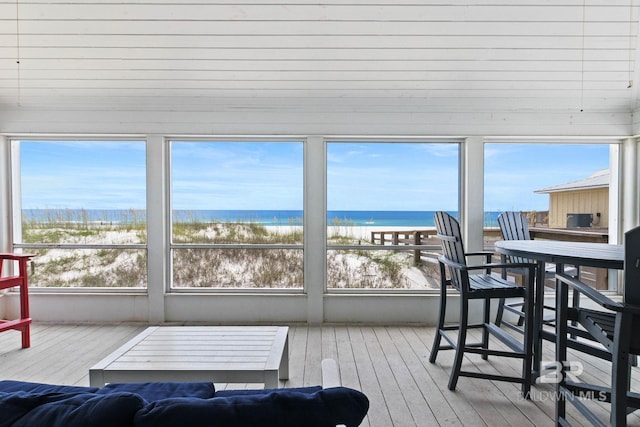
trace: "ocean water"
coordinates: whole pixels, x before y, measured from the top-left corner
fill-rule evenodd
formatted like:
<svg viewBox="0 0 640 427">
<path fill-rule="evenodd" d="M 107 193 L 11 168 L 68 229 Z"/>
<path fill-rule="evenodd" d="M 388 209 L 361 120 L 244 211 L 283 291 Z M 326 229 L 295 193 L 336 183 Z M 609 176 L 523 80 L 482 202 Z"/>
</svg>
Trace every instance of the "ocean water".
<svg viewBox="0 0 640 427">
<path fill-rule="evenodd" d="M 189 222 L 193 221 L 206 222 L 246 222 L 259 223 L 267 226 L 272 225 L 286 226 L 291 225 L 302 225 L 303 219 L 303 211 L 299 210 L 173 210 L 173 220 L 179 222 Z M 350 211 L 336 210 L 327 212 L 327 225 L 405 227 L 434 227 L 434 211 Z M 142 222 L 146 221 L 146 214 L 144 210 L 100 210 L 70 209 L 24 209 L 23 214 L 23 220 L 27 221 L 50 222 L 61 221 L 84 222 L 108 222 L 115 223 Z M 500 212 L 484 212 L 484 227 L 497 227 L 497 218 Z M 457 216 L 457 212 L 449 211 L 452 215 Z"/>
</svg>

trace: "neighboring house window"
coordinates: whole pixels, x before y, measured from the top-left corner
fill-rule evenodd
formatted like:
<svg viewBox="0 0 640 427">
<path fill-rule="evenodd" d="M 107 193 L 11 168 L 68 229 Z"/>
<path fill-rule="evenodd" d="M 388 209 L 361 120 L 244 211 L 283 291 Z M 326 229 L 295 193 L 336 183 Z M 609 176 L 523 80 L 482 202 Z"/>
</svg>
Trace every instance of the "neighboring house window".
<svg viewBox="0 0 640 427">
<path fill-rule="evenodd" d="M 436 256 L 441 246 L 435 237 L 434 214 L 438 209 L 457 213 L 459 204 L 459 144 L 450 142 L 368 142 L 332 141 L 327 144 L 327 283 L 328 289 L 439 290 L 439 274 Z"/>
<path fill-rule="evenodd" d="M 16 250 L 34 254 L 29 277 L 30 285 L 36 287 L 83 288 L 107 287 L 112 288 L 132 287 L 143 288 L 147 286 L 146 213 L 146 151 L 144 141 L 22 141 L 12 141 L 13 163 L 17 168 L 13 175 L 14 183 L 13 208 L 18 215 L 14 215 L 13 239 Z"/>
<path fill-rule="evenodd" d="M 262 289 L 303 289 L 303 143 L 299 141 L 278 141 L 172 140 L 171 145 L 171 208 L 172 288 L 177 289 L 193 288 Z"/>
</svg>

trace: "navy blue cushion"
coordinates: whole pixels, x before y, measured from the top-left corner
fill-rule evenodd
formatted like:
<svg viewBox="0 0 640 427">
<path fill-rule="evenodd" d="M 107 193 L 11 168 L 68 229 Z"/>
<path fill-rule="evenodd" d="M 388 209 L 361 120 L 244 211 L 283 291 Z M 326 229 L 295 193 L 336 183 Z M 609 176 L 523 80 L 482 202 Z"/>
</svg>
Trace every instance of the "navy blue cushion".
<svg viewBox="0 0 640 427">
<path fill-rule="evenodd" d="M 115 392 L 128 392 L 138 394 L 148 402 L 152 402 L 172 397 L 186 397 L 209 398 L 214 397 L 215 391 L 213 382 L 147 382 L 145 383 L 111 383 L 98 390 L 97 394 L 107 394 Z"/>
<path fill-rule="evenodd" d="M 88 387 L 76 386 L 56 385 L 39 383 L 11 380 L 2 380 L 0 383 L 0 392 L 11 392 L 20 391 L 43 394 L 46 393 L 93 393 L 99 389 L 96 387 Z"/>
<path fill-rule="evenodd" d="M 227 397 L 231 396 L 252 395 L 266 394 L 272 392 L 276 390 L 283 390 L 281 389 L 232 389 L 228 390 L 224 390 L 216 391 L 214 397 Z M 308 386 L 310 387 L 289 388 L 285 389 L 288 391 L 293 392 L 308 393 L 306 394 L 314 393 L 322 389 L 322 386 Z"/>
<path fill-rule="evenodd" d="M 22 396 L 23 404 L 34 406 L 13 423 L 8 425 L 15 427 L 111 427 L 115 426 L 124 427 L 133 427 L 134 416 L 146 403 L 140 396 L 129 393 L 115 393 L 103 395 L 90 394 L 63 395 L 47 394 L 41 395 L 35 394 Z"/>
<path fill-rule="evenodd" d="M 13 425 L 18 420 L 35 408 L 46 403 L 53 402 L 73 396 L 73 394 L 59 394 L 55 393 L 47 394 L 34 394 L 23 391 L 15 391 L 11 392 L 0 392 L 0 427 L 8 427 Z"/>
<path fill-rule="evenodd" d="M 365 395 L 358 391 L 343 387 L 318 390 L 314 393 L 307 393 L 278 389 L 265 393 L 220 397 L 208 399 L 174 398 L 158 401 L 150 404 L 136 414 L 135 419 L 136 427 L 171 427 L 176 426 L 193 427 L 206 425 L 232 427 L 249 427 L 253 426 L 268 427 L 287 427 L 294 426 L 317 427 L 334 427 L 338 424 L 344 424 L 348 427 L 358 427 L 368 410 L 369 402 Z"/>
</svg>

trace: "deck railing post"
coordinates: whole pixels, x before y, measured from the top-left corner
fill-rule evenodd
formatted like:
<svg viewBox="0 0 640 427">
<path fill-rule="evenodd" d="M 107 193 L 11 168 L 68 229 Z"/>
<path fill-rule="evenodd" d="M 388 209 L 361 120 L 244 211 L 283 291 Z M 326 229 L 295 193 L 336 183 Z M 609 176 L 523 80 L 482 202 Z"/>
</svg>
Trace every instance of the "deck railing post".
<svg viewBox="0 0 640 427">
<path fill-rule="evenodd" d="M 421 251 L 419 250 L 415 250 L 414 253 L 414 265 L 418 266 L 421 262 Z M 421 245 L 421 234 L 423 234 L 419 231 L 415 231 L 414 234 L 414 244 L 417 245 Z"/>
</svg>

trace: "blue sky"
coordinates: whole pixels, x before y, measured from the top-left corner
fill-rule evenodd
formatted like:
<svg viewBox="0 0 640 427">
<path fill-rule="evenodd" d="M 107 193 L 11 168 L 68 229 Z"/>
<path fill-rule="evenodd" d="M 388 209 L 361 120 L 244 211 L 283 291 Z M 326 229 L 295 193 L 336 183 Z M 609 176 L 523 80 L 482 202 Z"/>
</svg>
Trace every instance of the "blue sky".
<svg viewBox="0 0 640 427">
<path fill-rule="evenodd" d="M 269 143 L 260 142 L 256 143 L 218 142 L 213 143 L 193 142 L 173 142 L 172 147 L 172 189 L 174 209 L 249 210 L 303 210 L 303 144 L 295 142 Z"/>
<path fill-rule="evenodd" d="M 548 194 L 534 194 L 535 190 L 583 179 L 597 171 L 609 168 L 609 146 L 600 144 L 488 144 L 485 147 L 485 211 L 520 210 L 547 210 L 549 198 Z"/>
<path fill-rule="evenodd" d="M 458 146 L 454 144 L 391 143 L 349 143 L 328 143 L 327 158 L 327 202 L 329 210 L 457 210 L 457 188 Z M 303 148 L 301 143 L 225 143 L 179 142 L 172 145 L 173 209 L 201 209 L 303 209 Z M 22 142 L 21 153 L 23 208 L 143 209 L 145 205 L 145 144 L 135 141 L 103 143 L 75 142 Z M 485 150 L 485 210 L 547 210 L 548 195 L 535 195 L 533 190 L 585 178 L 596 171 L 609 167 L 609 149 L 607 145 L 487 144 Z"/>
<path fill-rule="evenodd" d="M 62 208 L 79 209 L 117 209 L 144 208 L 146 203 L 145 146 L 143 142 L 120 142 L 102 143 L 74 141 L 70 142 L 22 142 L 20 147 L 21 167 L 22 205 L 23 209 L 55 209 Z"/>
<path fill-rule="evenodd" d="M 377 143 L 329 143 L 327 150 L 327 210 L 380 210 L 425 211 L 441 209 L 457 209 L 457 195 L 458 181 L 457 174 L 459 151 L 457 144 Z"/>
</svg>

